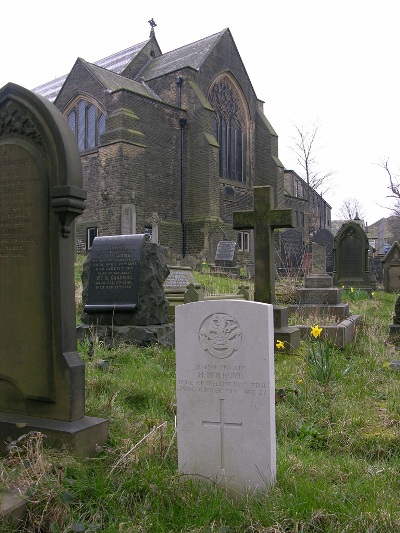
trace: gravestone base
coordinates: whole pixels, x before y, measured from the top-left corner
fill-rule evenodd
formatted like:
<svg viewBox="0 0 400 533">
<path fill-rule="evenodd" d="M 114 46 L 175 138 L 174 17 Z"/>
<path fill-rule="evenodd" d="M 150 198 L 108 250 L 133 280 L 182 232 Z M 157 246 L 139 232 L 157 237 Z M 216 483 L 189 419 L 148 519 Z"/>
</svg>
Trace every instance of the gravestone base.
<svg viewBox="0 0 400 533">
<path fill-rule="evenodd" d="M 302 304 L 294 304 L 288 306 L 289 316 L 297 312 L 305 318 L 314 315 L 318 317 L 325 318 L 331 317 L 337 320 L 343 320 L 349 316 L 349 304 L 340 303 L 335 305 Z"/>
<path fill-rule="evenodd" d="M 77 420 L 71 421 L 67 421 L 27 416 L 4 412 L 0 414 L 0 454 L 5 454 L 7 450 L 7 444 L 32 431 L 43 433 L 46 437 L 45 444 L 50 446 L 61 447 L 65 446 L 75 455 L 82 457 L 87 457 L 94 456 L 96 452 L 96 447 L 104 444 L 108 438 L 109 421 L 105 419 L 86 416 Z"/>
<path fill-rule="evenodd" d="M 111 318 L 109 326 L 101 325 L 98 326 L 84 325 L 77 326 L 77 339 L 82 341 L 85 337 L 92 341 L 95 336 L 99 340 L 105 342 L 106 347 L 115 347 L 124 344 L 128 344 L 140 346 L 146 346 L 154 344 L 159 344 L 162 346 L 174 346 L 175 342 L 175 325 L 172 323 L 158 325 L 138 326 L 111 326 Z"/>
<path fill-rule="evenodd" d="M 4 493 L 0 492 L 0 522 L 3 522 L 3 519 L 8 522 L 17 529 L 20 524 L 21 526 L 23 521 L 26 514 L 27 508 L 26 502 L 24 498 L 24 494 L 17 491 L 8 489 Z"/>
<path fill-rule="evenodd" d="M 297 289 L 296 300 L 298 304 L 302 305 L 306 304 L 335 305 L 339 304 L 341 300 L 341 292 L 339 288 L 321 288 L 303 288 Z"/>
<path fill-rule="evenodd" d="M 240 274 L 240 267 L 233 267 L 214 265 L 210 265 L 210 273 L 216 275 L 235 276 L 239 276 Z"/>
<path fill-rule="evenodd" d="M 327 275 L 311 275 L 305 277 L 305 281 L 304 282 L 305 288 L 328 288 L 333 287 L 333 279 L 331 276 Z"/>
<path fill-rule="evenodd" d="M 278 340 L 284 342 L 285 346 L 283 350 L 284 353 L 292 353 L 300 346 L 301 338 L 300 330 L 296 327 L 288 326 L 288 308 L 283 306 L 278 306 L 274 305 L 273 309 L 274 325 L 274 341 L 275 351 L 277 351 L 276 344 Z M 282 352 L 282 349 L 278 351 Z"/>
</svg>

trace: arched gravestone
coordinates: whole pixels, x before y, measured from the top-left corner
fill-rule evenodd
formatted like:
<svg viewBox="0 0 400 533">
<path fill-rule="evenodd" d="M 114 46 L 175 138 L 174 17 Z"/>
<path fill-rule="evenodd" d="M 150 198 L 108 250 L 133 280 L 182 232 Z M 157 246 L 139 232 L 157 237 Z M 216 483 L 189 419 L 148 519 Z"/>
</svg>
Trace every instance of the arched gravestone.
<svg viewBox="0 0 400 533">
<path fill-rule="evenodd" d="M 334 254 L 335 266 L 333 274 L 335 286 L 340 286 L 357 288 L 361 288 L 367 290 L 372 290 L 370 279 L 368 256 L 369 248 L 369 242 L 366 234 L 359 224 L 349 221 L 342 225 L 334 240 Z"/>
<path fill-rule="evenodd" d="M 9 83 L 0 90 L 0 300 L 0 446 L 30 430 L 39 430 L 47 435 L 49 443 L 57 441 L 69 445 L 76 453 L 91 454 L 97 444 L 108 437 L 108 421 L 85 417 L 84 365 L 77 351 L 74 275 L 74 250 L 73 219 L 83 211 L 86 194 L 82 189 L 82 169 L 75 139 L 63 115 L 48 101 L 17 85 Z"/>
</svg>

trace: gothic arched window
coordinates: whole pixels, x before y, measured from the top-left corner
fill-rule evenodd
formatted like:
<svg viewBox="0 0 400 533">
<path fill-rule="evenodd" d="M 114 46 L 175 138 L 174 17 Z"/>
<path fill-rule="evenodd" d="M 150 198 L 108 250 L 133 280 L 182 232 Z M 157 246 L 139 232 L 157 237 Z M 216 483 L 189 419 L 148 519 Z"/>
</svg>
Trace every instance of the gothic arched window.
<svg viewBox="0 0 400 533">
<path fill-rule="evenodd" d="M 74 104 L 68 108 L 66 115 L 68 123 L 76 137 L 79 151 L 83 151 L 99 145 L 100 136 L 104 132 L 105 124 L 105 115 L 96 105 L 89 101 L 82 98 L 74 101 Z"/>
<path fill-rule="evenodd" d="M 238 90 L 227 75 L 215 81 L 210 90 L 209 95 L 209 100 L 215 109 L 214 122 L 214 135 L 220 146 L 220 177 L 241 182 L 246 182 L 247 178 L 247 123 L 243 100 Z"/>
</svg>

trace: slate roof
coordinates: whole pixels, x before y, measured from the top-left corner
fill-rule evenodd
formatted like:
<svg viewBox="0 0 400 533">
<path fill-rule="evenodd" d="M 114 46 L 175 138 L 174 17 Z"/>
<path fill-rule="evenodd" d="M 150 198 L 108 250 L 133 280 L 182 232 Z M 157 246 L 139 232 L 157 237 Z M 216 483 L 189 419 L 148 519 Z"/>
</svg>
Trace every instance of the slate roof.
<svg viewBox="0 0 400 533">
<path fill-rule="evenodd" d="M 120 74 L 128 64 L 140 51 L 148 41 L 144 41 L 129 48 L 94 62 L 93 64 L 113 72 Z M 32 91 L 43 96 L 52 102 L 55 100 L 68 75 L 66 74 L 51 81 L 32 89 Z"/>
<path fill-rule="evenodd" d="M 144 83 L 129 79 L 94 64 L 89 63 L 82 59 L 80 60 L 86 67 L 108 90 L 112 92 L 124 89 L 148 97 L 155 98 L 160 100 L 158 96 Z"/>
<path fill-rule="evenodd" d="M 187 67 L 198 70 L 201 66 L 217 42 L 228 29 L 159 56 L 155 58 L 141 74 L 141 78 L 146 81 L 156 78 L 168 73 Z M 111 90 L 124 88 L 138 92 L 144 91 L 147 96 L 157 97 L 147 86 L 120 76 L 107 75 L 107 73 L 121 74 L 127 66 L 145 45 L 149 41 L 145 41 L 93 63 L 84 62 L 87 68 L 93 67 L 93 71 L 100 81 Z M 42 95 L 50 101 L 54 102 L 68 75 L 66 74 L 31 90 L 36 93 Z M 94 70 L 96 66 L 103 68 L 101 73 L 99 69 Z"/>
<path fill-rule="evenodd" d="M 224 33 L 229 30 L 226 29 L 218 33 L 182 47 L 164 54 L 154 59 L 141 75 L 147 81 L 178 70 L 188 67 L 197 70 L 201 67 L 210 52 Z"/>
</svg>

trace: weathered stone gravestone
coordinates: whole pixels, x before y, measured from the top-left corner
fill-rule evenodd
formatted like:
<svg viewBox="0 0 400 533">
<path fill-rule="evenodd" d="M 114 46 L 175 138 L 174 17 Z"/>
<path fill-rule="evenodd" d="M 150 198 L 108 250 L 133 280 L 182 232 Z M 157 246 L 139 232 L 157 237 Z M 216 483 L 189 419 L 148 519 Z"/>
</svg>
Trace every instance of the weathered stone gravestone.
<svg viewBox="0 0 400 533">
<path fill-rule="evenodd" d="M 289 229 L 280 233 L 280 248 L 279 253 L 280 263 L 280 267 L 284 273 L 299 272 L 303 267 L 304 251 L 303 237 L 301 232 L 295 229 Z"/>
<path fill-rule="evenodd" d="M 313 242 L 322 246 L 324 246 L 326 255 L 326 271 L 329 275 L 333 273 L 334 266 L 333 249 L 334 235 L 327 229 L 319 229 L 315 234 L 313 238 Z"/>
<path fill-rule="evenodd" d="M 236 267 L 237 245 L 236 241 L 219 241 L 215 257 L 215 265 L 221 267 Z"/>
<path fill-rule="evenodd" d="M 292 351 L 300 345 L 300 329 L 288 325 L 288 311 L 287 307 L 275 305 L 275 249 L 274 230 L 280 228 L 294 227 L 294 209 L 274 209 L 273 188 L 269 186 L 257 186 L 253 188 L 254 194 L 254 211 L 233 212 L 233 228 L 239 230 L 253 230 L 254 236 L 254 259 L 255 263 L 254 300 L 260 302 L 274 304 L 275 340 L 279 340 L 284 343 L 286 351 Z"/>
<path fill-rule="evenodd" d="M 384 276 L 384 288 L 385 292 L 400 292 L 400 245 L 396 240 L 389 250 L 381 261 L 383 266 Z"/>
<path fill-rule="evenodd" d="M 3 452 L 7 443 L 30 431 L 40 431 L 47 436 L 46 442 L 50 444 L 65 444 L 78 454 L 87 455 L 94 453 L 96 444 L 103 444 L 108 437 L 108 420 L 85 417 L 85 398 L 84 365 L 77 351 L 75 326 L 74 241 L 71 223 L 84 209 L 85 193 L 82 189 L 82 169 L 75 139 L 63 115 L 49 101 L 11 82 L 0 90 L 0 294 L 2 304 L 0 310 L 0 448 Z"/>
<path fill-rule="evenodd" d="M 372 293 L 370 278 L 368 254 L 369 250 L 369 242 L 366 234 L 359 224 L 353 221 L 349 221 L 342 225 L 334 240 L 334 248 L 335 268 L 333 277 L 335 286 L 340 286 L 358 288 L 365 290 Z"/>
<path fill-rule="evenodd" d="M 104 339 L 107 345 L 117 344 L 124 342 L 141 345 L 156 342 L 163 344 L 173 344 L 173 326 L 168 324 L 168 304 L 163 285 L 169 273 L 164 249 L 158 245 L 149 241 L 145 234 L 96 237 L 84 265 L 82 277 L 83 283 L 82 301 L 83 305 L 82 321 L 85 326 L 79 329 L 89 335 L 96 326 L 98 338 Z"/>
<path fill-rule="evenodd" d="M 176 358 L 178 461 L 179 468 L 182 473 L 202 479 L 206 478 L 242 492 L 248 489 L 263 490 L 274 482 L 276 469 L 274 356 L 273 311 L 271 305 L 253 302 L 234 300 L 221 300 L 186 304 L 176 309 Z"/>
</svg>

